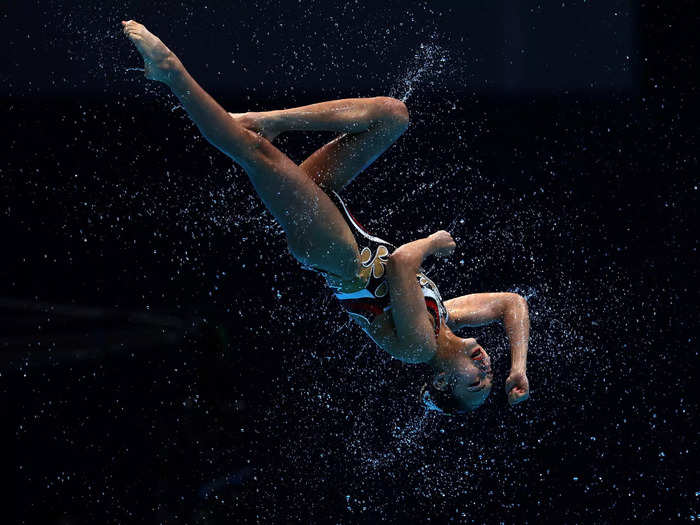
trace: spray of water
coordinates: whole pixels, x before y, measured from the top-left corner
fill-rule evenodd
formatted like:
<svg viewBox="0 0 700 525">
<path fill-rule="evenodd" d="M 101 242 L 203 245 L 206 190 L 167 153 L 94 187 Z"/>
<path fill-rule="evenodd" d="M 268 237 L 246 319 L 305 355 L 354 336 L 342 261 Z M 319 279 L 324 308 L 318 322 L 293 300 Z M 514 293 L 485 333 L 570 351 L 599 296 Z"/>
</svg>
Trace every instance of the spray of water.
<svg viewBox="0 0 700 525">
<path fill-rule="evenodd" d="M 399 78 L 397 83 L 390 93 L 394 97 L 406 102 L 418 86 L 428 84 L 432 85 L 443 72 L 445 67 L 449 60 L 447 49 L 435 43 L 435 36 L 433 36 L 429 42 L 421 44 L 414 54 L 413 58 L 403 74 Z"/>
</svg>

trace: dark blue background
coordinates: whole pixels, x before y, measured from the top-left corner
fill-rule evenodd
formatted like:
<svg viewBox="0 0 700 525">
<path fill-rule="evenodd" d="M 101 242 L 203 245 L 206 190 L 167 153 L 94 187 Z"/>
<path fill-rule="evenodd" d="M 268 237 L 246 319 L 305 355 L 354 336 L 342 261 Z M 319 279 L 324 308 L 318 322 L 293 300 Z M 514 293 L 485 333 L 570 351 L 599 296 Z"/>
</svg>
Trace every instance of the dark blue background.
<svg viewBox="0 0 700 525">
<path fill-rule="evenodd" d="M 696 256 L 697 132 L 693 70 L 697 51 L 689 2 L 668 12 L 645 3 L 577 2 L 526 3 L 278 2 L 259 4 L 27 3 L 3 6 L 2 110 L 5 135 L 0 177 L 2 230 L 5 236 L 0 311 L 4 432 L 17 521 L 27 523 L 426 522 L 586 522 L 687 520 L 698 512 L 693 463 L 697 450 L 696 397 L 690 394 L 697 358 Z M 139 18 L 175 50 L 196 78 L 231 112 L 289 106 L 333 98 L 406 93 L 413 123 L 398 143 L 346 189 L 346 198 L 365 225 L 399 243 L 448 226 L 459 244 L 453 259 L 435 262 L 432 275 L 446 297 L 496 289 L 527 294 L 533 323 L 529 366 L 532 400 L 509 410 L 501 386 L 508 369 L 507 348 L 498 325 L 471 331 L 494 356 L 497 385 L 487 405 L 464 421 L 424 414 L 415 398 L 427 371 L 390 360 L 348 326 L 344 315 L 315 276 L 300 270 L 286 251 L 282 234 L 256 199 L 244 173 L 200 138 L 172 97 L 127 68 L 141 65 L 119 32 L 119 19 Z M 283 135 L 277 144 L 298 162 L 331 136 L 319 133 Z"/>
</svg>

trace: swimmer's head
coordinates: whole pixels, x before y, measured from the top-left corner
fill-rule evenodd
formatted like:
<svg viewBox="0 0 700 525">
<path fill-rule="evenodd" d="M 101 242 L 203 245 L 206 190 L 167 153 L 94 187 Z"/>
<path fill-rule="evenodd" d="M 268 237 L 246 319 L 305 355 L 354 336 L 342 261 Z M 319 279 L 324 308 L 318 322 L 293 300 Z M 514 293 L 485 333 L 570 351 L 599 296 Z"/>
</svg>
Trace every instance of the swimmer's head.
<svg viewBox="0 0 700 525">
<path fill-rule="evenodd" d="M 466 339 L 464 347 L 450 357 L 444 368 L 435 374 L 430 382 L 425 384 L 420 392 L 420 398 L 427 408 L 451 415 L 463 414 L 473 411 L 482 405 L 490 393 L 492 385 L 492 374 L 490 358 L 481 346 L 473 339 Z"/>
</svg>

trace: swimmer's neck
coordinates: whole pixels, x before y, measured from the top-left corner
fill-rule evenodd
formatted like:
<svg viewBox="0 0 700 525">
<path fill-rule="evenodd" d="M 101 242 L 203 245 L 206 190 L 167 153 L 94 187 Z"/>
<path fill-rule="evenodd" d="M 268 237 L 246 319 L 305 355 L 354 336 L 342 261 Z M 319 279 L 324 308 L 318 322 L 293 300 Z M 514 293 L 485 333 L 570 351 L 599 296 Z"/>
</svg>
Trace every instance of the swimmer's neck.
<svg viewBox="0 0 700 525">
<path fill-rule="evenodd" d="M 465 339 L 461 338 L 456 335 L 444 324 L 440 331 L 436 353 L 430 360 L 426 362 L 430 367 L 436 371 L 447 371 L 455 368 L 456 357 L 461 354 L 467 344 Z"/>
</svg>

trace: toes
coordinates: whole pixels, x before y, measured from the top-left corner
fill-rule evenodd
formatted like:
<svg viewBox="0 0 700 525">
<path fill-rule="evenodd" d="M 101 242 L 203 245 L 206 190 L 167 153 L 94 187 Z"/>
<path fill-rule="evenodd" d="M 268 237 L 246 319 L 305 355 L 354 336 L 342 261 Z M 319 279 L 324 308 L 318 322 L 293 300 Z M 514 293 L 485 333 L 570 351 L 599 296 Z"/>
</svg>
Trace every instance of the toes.
<svg viewBox="0 0 700 525">
<path fill-rule="evenodd" d="M 139 29 L 139 28 L 144 26 L 133 20 L 129 20 L 127 21 L 122 21 L 121 23 L 123 27 L 125 32 L 128 31 L 135 31 Z"/>
<path fill-rule="evenodd" d="M 123 30 L 123 32 L 126 36 L 132 40 L 135 40 L 140 39 L 141 35 L 137 28 L 132 25 L 126 25 Z"/>
</svg>

